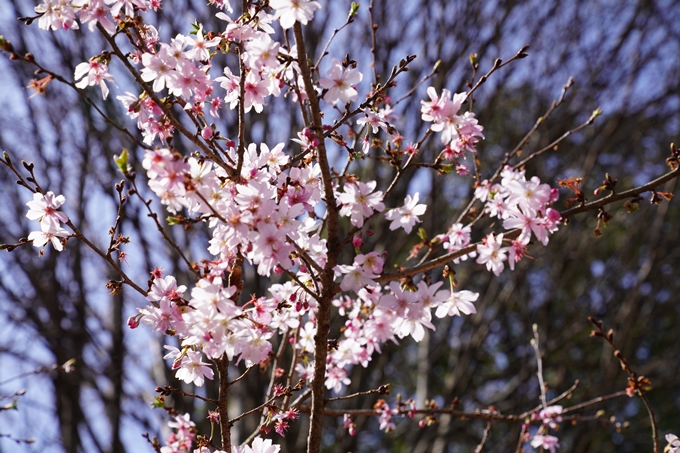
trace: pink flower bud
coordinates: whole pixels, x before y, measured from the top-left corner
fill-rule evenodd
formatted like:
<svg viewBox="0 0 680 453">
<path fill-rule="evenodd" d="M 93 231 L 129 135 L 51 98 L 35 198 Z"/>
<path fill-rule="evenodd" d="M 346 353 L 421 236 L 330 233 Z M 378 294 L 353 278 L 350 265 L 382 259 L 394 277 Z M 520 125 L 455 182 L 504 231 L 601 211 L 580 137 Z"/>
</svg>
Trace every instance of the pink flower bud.
<svg viewBox="0 0 680 453">
<path fill-rule="evenodd" d="M 130 316 L 128 319 L 127 324 L 130 329 L 134 329 L 138 327 L 140 323 L 138 318 L 136 317 L 138 316 Z"/>
<path fill-rule="evenodd" d="M 284 272 L 283 268 L 281 268 L 278 264 L 274 269 L 274 273 L 278 274 L 282 274 Z"/>
<path fill-rule="evenodd" d="M 352 243 L 355 248 L 359 248 L 363 244 L 363 240 L 360 235 L 355 235 L 352 239 Z"/>
<path fill-rule="evenodd" d="M 557 210 L 550 208 L 548 208 L 546 213 L 548 218 L 551 222 L 557 222 L 561 220 L 561 216 L 559 212 Z"/>
<path fill-rule="evenodd" d="M 205 126 L 201 132 L 201 136 L 206 140 L 209 140 L 213 135 L 213 131 L 211 127 L 210 126 Z"/>
</svg>

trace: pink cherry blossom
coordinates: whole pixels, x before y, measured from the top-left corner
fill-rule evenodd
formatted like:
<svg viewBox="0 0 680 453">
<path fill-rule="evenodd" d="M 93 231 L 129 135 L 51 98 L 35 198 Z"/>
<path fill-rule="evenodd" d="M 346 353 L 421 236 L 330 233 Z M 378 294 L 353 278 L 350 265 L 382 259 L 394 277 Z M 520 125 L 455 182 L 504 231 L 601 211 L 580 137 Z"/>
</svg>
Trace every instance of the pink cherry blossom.
<svg viewBox="0 0 680 453">
<path fill-rule="evenodd" d="M 200 352 L 191 350 L 189 349 L 183 357 L 179 368 L 176 374 L 177 378 L 187 383 L 193 383 L 199 387 L 203 385 L 206 378 L 212 380 L 214 376 L 214 372 L 208 365 L 208 364 L 202 361 L 202 357 Z"/>
<path fill-rule="evenodd" d="M 664 450 L 664 453 L 680 453 L 680 439 L 674 434 L 666 434 L 665 438 L 668 444 Z"/>
<path fill-rule="evenodd" d="M 548 449 L 551 453 L 555 453 L 556 449 L 559 448 L 559 440 L 556 436 L 536 434 L 533 438 L 531 442 L 531 446 L 535 448 L 541 448 Z"/>
<path fill-rule="evenodd" d="M 322 6 L 316 1 L 304 0 L 269 0 L 270 7 L 276 10 L 275 18 L 280 20 L 282 28 L 287 29 L 292 27 L 296 21 L 304 25 L 313 18 L 314 12 Z"/>
<path fill-rule="evenodd" d="M 503 261 L 507 260 L 506 254 L 507 248 L 502 247 L 503 233 L 496 236 L 491 232 L 484 240 L 482 244 L 478 245 L 477 250 L 478 254 L 477 263 L 482 264 L 486 264 L 487 269 L 498 276 L 504 269 Z"/>
<path fill-rule="evenodd" d="M 343 105 L 357 100 L 358 95 L 355 86 L 362 81 L 363 74 L 355 69 L 348 68 L 344 71 L 343 66 L 339 60 L 335 58 L 332 61 L 331 69 L 327 72 L 328 78 L 322 78 L 318 81 L 320 86 L 328 90 L 324 96 L 324 100 L 333 105 L 340 101 Z"/>
<path fill-rule="evenodd" d="M 34 247 L 42 247 L 49 242 L 51 242 L 55 250 L 59 251 L 63 251 L 63 245 L 60 238 L 65 238 L 69 236 L 69 232 L 57 224 L 45 222 L 41 224 L 41 231 L 33 231 L 28 236 L 28 241 L 32 241 Z"/>
<path fill-rule="evenodd" d="M 144 53 L 142 56 L 142 63 L 144 67 L 141 72 L 142 79 L 147 82 L 153 81 L 153 90 L 156 92 L 163 90 L 168 83 L 173 73 L 177 62 L 175 58 L 170 55 L 168 46 L 162 46 L 156 54 Z"/>
<path fill-rule="evenodd" d="M 51 224 L 58 226 L 60 222 L 68 223 L 68 215 L 56 210 L 65 203 L 65 197 L 62 195 L 55 196 L 53 192 L 50 191 L 44 194 L 37 192 L 33 194 L 33 200 L 26 203 L 30 209 L 25 216 L 31 220 L 38 220 L 42 223 Z"/>
<path fill-rule="evenodd" d="M 355 184 L 346 184 L 342 193 L 338 194 L 338 200 L 342 205 L 339 213 L 344 216 L 350 216 L 350 220 L 353 225 L 360 228 L 363 226 L 365 218 L 370 216 L 376 211 L 381 213 L 384 209 L 384 205 L 382 201 L 382 191 L 374 191 L 377 184 L 374 180 L 367 183 L 359 182 Z"/>
<path fill-rule="evenodd" d="M 387 120 L 380 114 L 368 109 L 362 109 L 366 117 L 360 118 L 355 122 L 360 125 L 368 124 L 372 129 L 372 131 L 375 135 L 381 129 L 389 133 L 389 128 Z"/>
<path fill-rule="evenodd" d="M 416 192 L 413 197 L 407 194 L 403 207 L 392 209 L 385 214 L 385 218 L 391 222 L 390 226 L 390 230 L 395 230 L 401 227 L 405 230 L 406 233 L 411 233 L 414 225 L 421 222 L 417 217 L 424 214 L 426 210 L 426 204 L 418 204 L 419 198 L 419 193 Z"/>
<path fill-rule="evenodd" d="M 466 290 L 461 290 L 463 291 L 451 292 L 447 300 L 438 307 L 435 314 L 439 319 L 448 316 L 461 316 L 461 313 L 466 315 L 475 314 L 477 310 L 473 304 L 479 297 L 479 294 Z"/>
<path fill-rule="evenodd" d="M 264 33 L 259 33 L 257 37 L 245 43 L 245 52 L 242 57 L 244 62 L 252 69 L 256 71 L 260 71 L 264 68 L 276 68 L 279 64 L 277 57 L 280 46 L 278 42 L 273 41 L 269 35 Z"/>
<path fill-rule="evenodd" d="M 99 85 L 102 92 L 103 99 L 106 99 L 109 93 L 109 90 L 105 82 L 112 82 L 113 84 L 114 79 L 112 75 L 108 73 L 108 66 L 100 61 L 95 57 L 88 62 L 84 62 L 77 65 L 75 69 L 74 76 L 77 88 L 83 89 L 88 86 Z"/>
<path fill-rule="evenodd" d="M 105 0 L 75 0 L 71 3 L 75 6 L 79 6 L 83 9 L 80 10 L 80 19 L 83 24 L 88 23 L 88 27 L 91 32 L 95 30 L 97 24 L 99 23 L 109 34 L 113 35 L 116 30 L 116 25 L 111 19 L 110 8 L 106 4 Z"/>
<path fill-rule="evenodd" d="M 210 57 L 210 53 L 209 48 L 218 46 L 221 41 L 221 37 L 217 37 L 207 40 L 204 37 L 202 24 L 196 32 L 195 39 L 189 36 L 186 40 L 193 48 L 186 52 L 186 58 L 199 61 L 208 60 Z"/>
<path fill-rule="evenodd" d="M 559 405 L 553 405 L 545 408 L 540 411 L 538 415 L 541 420 L 552 429 L 556 429 L 558 423 L 562 422 L 562 418 L 561 414 L 563 410 L 563 406 Z"/>
<path fill-rule="evenodd" d="M 35 12 L 41 15 L 38 21 L 39 27 L 44 30 L 75 29 L 79 28 L 78 24 L 75 19 L 75 11 L 68 2 L 60 0 L 44 0 L 34 8 Z"/>
</svg>

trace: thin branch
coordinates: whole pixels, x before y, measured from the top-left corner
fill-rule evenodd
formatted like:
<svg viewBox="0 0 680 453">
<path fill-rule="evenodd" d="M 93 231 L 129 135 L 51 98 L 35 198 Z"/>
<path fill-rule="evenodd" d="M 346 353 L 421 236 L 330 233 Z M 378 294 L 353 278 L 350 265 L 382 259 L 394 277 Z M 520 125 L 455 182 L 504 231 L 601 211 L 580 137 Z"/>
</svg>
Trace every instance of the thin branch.
<svg viewBox="0 0 680 453">
<path fill-rule="evenodd" d="M 483 447 L 487 440 L 489 433 L 491 429 L 492 425 L 490 421 L 488 421 L 481 440 L 474 452 L 477 453 L 481 453 Z"/>
<path fill-rule="evenodd" d="M 495 60 L 493 65 L 491 69 L 485 75 L 480 78 L 477 82 L 468 92 L 466 96 L 466 100 L 483 84 L 487 81 L 487 80 L 493 73 L 514 61 L 520 59 L 524 58 L 529 55 L 526 54 L 526 50 L 528 50 L 529 46 L 524 46 L 512 57 L 508 60 L 504 62 L 499 58 Z"/>
<path fill-rule="evenodd" d="M 354 393 L 354 394 L 337 397 L 331 398 L 326 399 L 326 402 L 338 401 L 352 399 L 362 396 L 366 396 L 376 394 L 384 395 L 389 393 L 389 385 L 381 385 L 379 388 L 361 392 Z"/>
<path fill-rule="evenodd" d="M 533 153 L 518 163 L 513 166 L 513 169 L 517 169 L 522 167 L 531 160 L 537 157 L 545 152 L 555 148 L 559 143 L 563 141 L 571 135 L 592 124 L 594 121 L 601 113 L 599 109 L 596 109 L 591 115 L 588 120 L 583 123 L 575 128 L 570 130 L 566 132 L 551 143 L 543 148 Z"/>
<path fill-rule="evenodd" d="M 434 65 L 430 73 L 422 77 L 420 81 L 413 86 L 408 92 L 395 102 L 394 101 L 393 107 L 394 107 L 415 93 L 420 86 L 425 82 L 431 78 L 438 73 L 438 69 L 441 64 L 441 60 L 438 60 Z"/>
<path fill-rule="evenodd" d="M 566 413 L 575 411 L 592 405 L 598 403 L 611 399 L 616 398 L 623 396 L 627 396 L 626 390 L 620 391 L 607 395 L 598 397 L 576 405 L 563 409 L 562 414 L 566 414 Z"/>
<path fill-rule="evenodd" d="M 623 199 L 635 197 L 637 195 L 650 191 L 664 183 L 680 176 L 680 167 L 675 169 L 644 185 L 622 192 L 616 193 L 612 193 L 602 198 L 561 212 L 562 217 L 567 218 L 583 212 L 595 210 L 607 205 Z"/>
<path fill-rule="evenodd" d="M 312 68 L 309 69 L 313 72 L 318 71 L 320 64 L 324 57 L 328 55 L 328 49 L 330 45 L 339 32 L 345 28 L 350 24 L 354 22 L 355 13 L 354 15 L 351 9 L 345 23 L 339 28 L 335 28 L 331 36 L 326 43 L 323 49 L 319 58 Z"/>
<path fill-rule="evenodd" d="M 543 377 L 543 371 L 542 360 L 539 343 L 539 336 L 538 327 L 535 323 L 532 327 L 534 337 L 531 342 L 531 344 L 534 350 L 537 361 L 537 374 L 539 382 L 541 397 L 541 402 L 544 410 L 548 407 L 546 395 L 545 383 Z"/>
<path fill-rule="evenodd" d="M 245 378 L 248 373 L 254 368 L 259 367 L 259 364 L 255 364 L 247 368 L 246 369 L 239 377 L 228 383 L 230 387 L 240 381 L 244 378 Z"/>
<path fill-rule="evenodd" d="M 188 269 L 192 271 L 200 279 L 200 273 L 194 268 L 193 264 L 186 256 L 183 251 L 175 241 L 166 233 L 164 228 L 160 222 L 159 219 L 158 213 L 151 208 L 152 199 L 147 200 L 142 197 L 136 184 L 136 180 L 131 173 L 125 175 L 132 184 L 134 189 L 135 194 L 145 206 L 148 212 L 147 216 L 153 220 L 157 229 L 163 238 L 175 251 L 178 255 L 185 263 Z"/>
<path fill-rule="evenodd" d="M 280 396 L 273 396 L 264 403 L 230 420 L 229 421 L 230 425 L 232 425 L 236 422 L 245 417 L 255 412 L 257 412 L 261 410 L 272 403 L 273 402 L 278 398 L 280 398 Z"/>
</svg>

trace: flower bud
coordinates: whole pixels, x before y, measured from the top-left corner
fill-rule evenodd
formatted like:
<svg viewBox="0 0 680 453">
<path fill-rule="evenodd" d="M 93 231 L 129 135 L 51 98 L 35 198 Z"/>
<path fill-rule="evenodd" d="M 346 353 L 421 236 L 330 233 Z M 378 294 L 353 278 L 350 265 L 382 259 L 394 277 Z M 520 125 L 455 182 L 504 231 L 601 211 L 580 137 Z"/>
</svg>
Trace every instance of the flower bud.
<svg viewBox="0 0 680 453">
<path fill-rule="evenodd" d="M 128 319 L 127 324 L 130 329 L 135 329 L 140 326 L 138 325 L 140 324 L 138 316 L 130 316 Z"/>
</svg>

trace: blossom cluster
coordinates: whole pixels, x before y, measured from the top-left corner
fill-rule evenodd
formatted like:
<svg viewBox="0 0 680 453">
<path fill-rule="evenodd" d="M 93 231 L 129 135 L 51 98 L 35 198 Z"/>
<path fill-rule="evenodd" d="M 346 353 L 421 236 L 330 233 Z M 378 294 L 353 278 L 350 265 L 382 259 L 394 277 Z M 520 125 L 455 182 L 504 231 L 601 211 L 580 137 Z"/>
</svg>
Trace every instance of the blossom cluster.
<svg viewBox="0 0 680 453">
<path fill-rule="evenodd" d="M 165 441 L 165 445 L 159 448 L 161 453 L 227 453 L 223 450 L 211 450 L 205 446 L 197 448 L 191 448 L 196 438 L 196 425 L 190 418 L 189 413 L 183 415 L 176 415 L 172 421 L 168 422 L 168 425 L 173 431 Z M 272 443 L 272 440 L 256 437 L 250 445 L 234 446 L 231 447 L 230 453 L 278 453 L 281 447 Z"/>
<path fill-rule="evenodd" d="M 559 448 L 559 439 L 555 436 L 547 434 L 549 428 L 554 430 L 558 428 L 558 423 L 562 422 L 562 415 L 563 407 L 560 405 L 554 405 L 543 408 L 538 414 L 534 414 L 533 418 L 542 422 L 542 425 L 534 435 L 531 440 L 531 446 L 534 448 L 540 448 L 548 450 L 552 453 L 555 453 L 556 449 Z"/>
<path fill-rule="evenodd" d="M 544 245 L 548 244 L 550 234 L 556 231 L 561 220 L 560 213 L 550 206 L 558 199 L 558 191 L 541 182 L 537 176 L 527 180 L 524 172 L 507 166 L 501 173 L 500 183 L 492 183 L 485 179 L 475 191 L 475 197 L 485 203 L 485 212 L 491 217 L 496 217 L 502 220 L 504 229 L 521 231 L 519 236 L 513 240 L 511 247 L 503 247 L 503 233 L 495 235 L 491 232 L 477 248 L 477 262 L 486 265 L 487 269 L 499 275 L 504 267 L 503 261 L 507 261 L 512 271 L 517 262 L 524 256 L 532 235 Z"/>
<path fill-rule="evenodd" d="M 31 220 L 36 220 L 40 223 L 41 229 L 30 233 L 28 239 L 36 247 L 43 247 L 50 241 L 56 251 L 63 251 L 62 240 L 67 238 L 70 234 L 61 225 L 62 222 L 66 223 L 69 220 L 66 214 L 57 210 L 65 203 L 65 197 L 62 195 L 55 196 L 51 191 L 44 194 L 39 192 L 35 192 L 31 201 L 27 202 L 29 209 L 25 217 Z"/>
<path fill-rule="evenodd" d="M 443 88 L 441 96 L 437 95 L 435 87 L 428 87 L 427 92 L 431 101 L 421 101 L 421 111 L 423 121 L 432 122 L 431 130 L 435 132 L 441 132 L 441 140 L 445 147 L 443 154 L 447 159 L 458 162 L 459 157 L 465 158 L 465 152 L 476 152 L 475 146 L 483 135 L 483 127 L 479 125 L 474 113 L 469 111 L 458 114 L 467 97 L 467 93 L 457 93 L 452 96 L 449 90 Z M 458 163 L 458 173 L 465 174 L 470 171 L 465 165 Z"/>
</svg>

